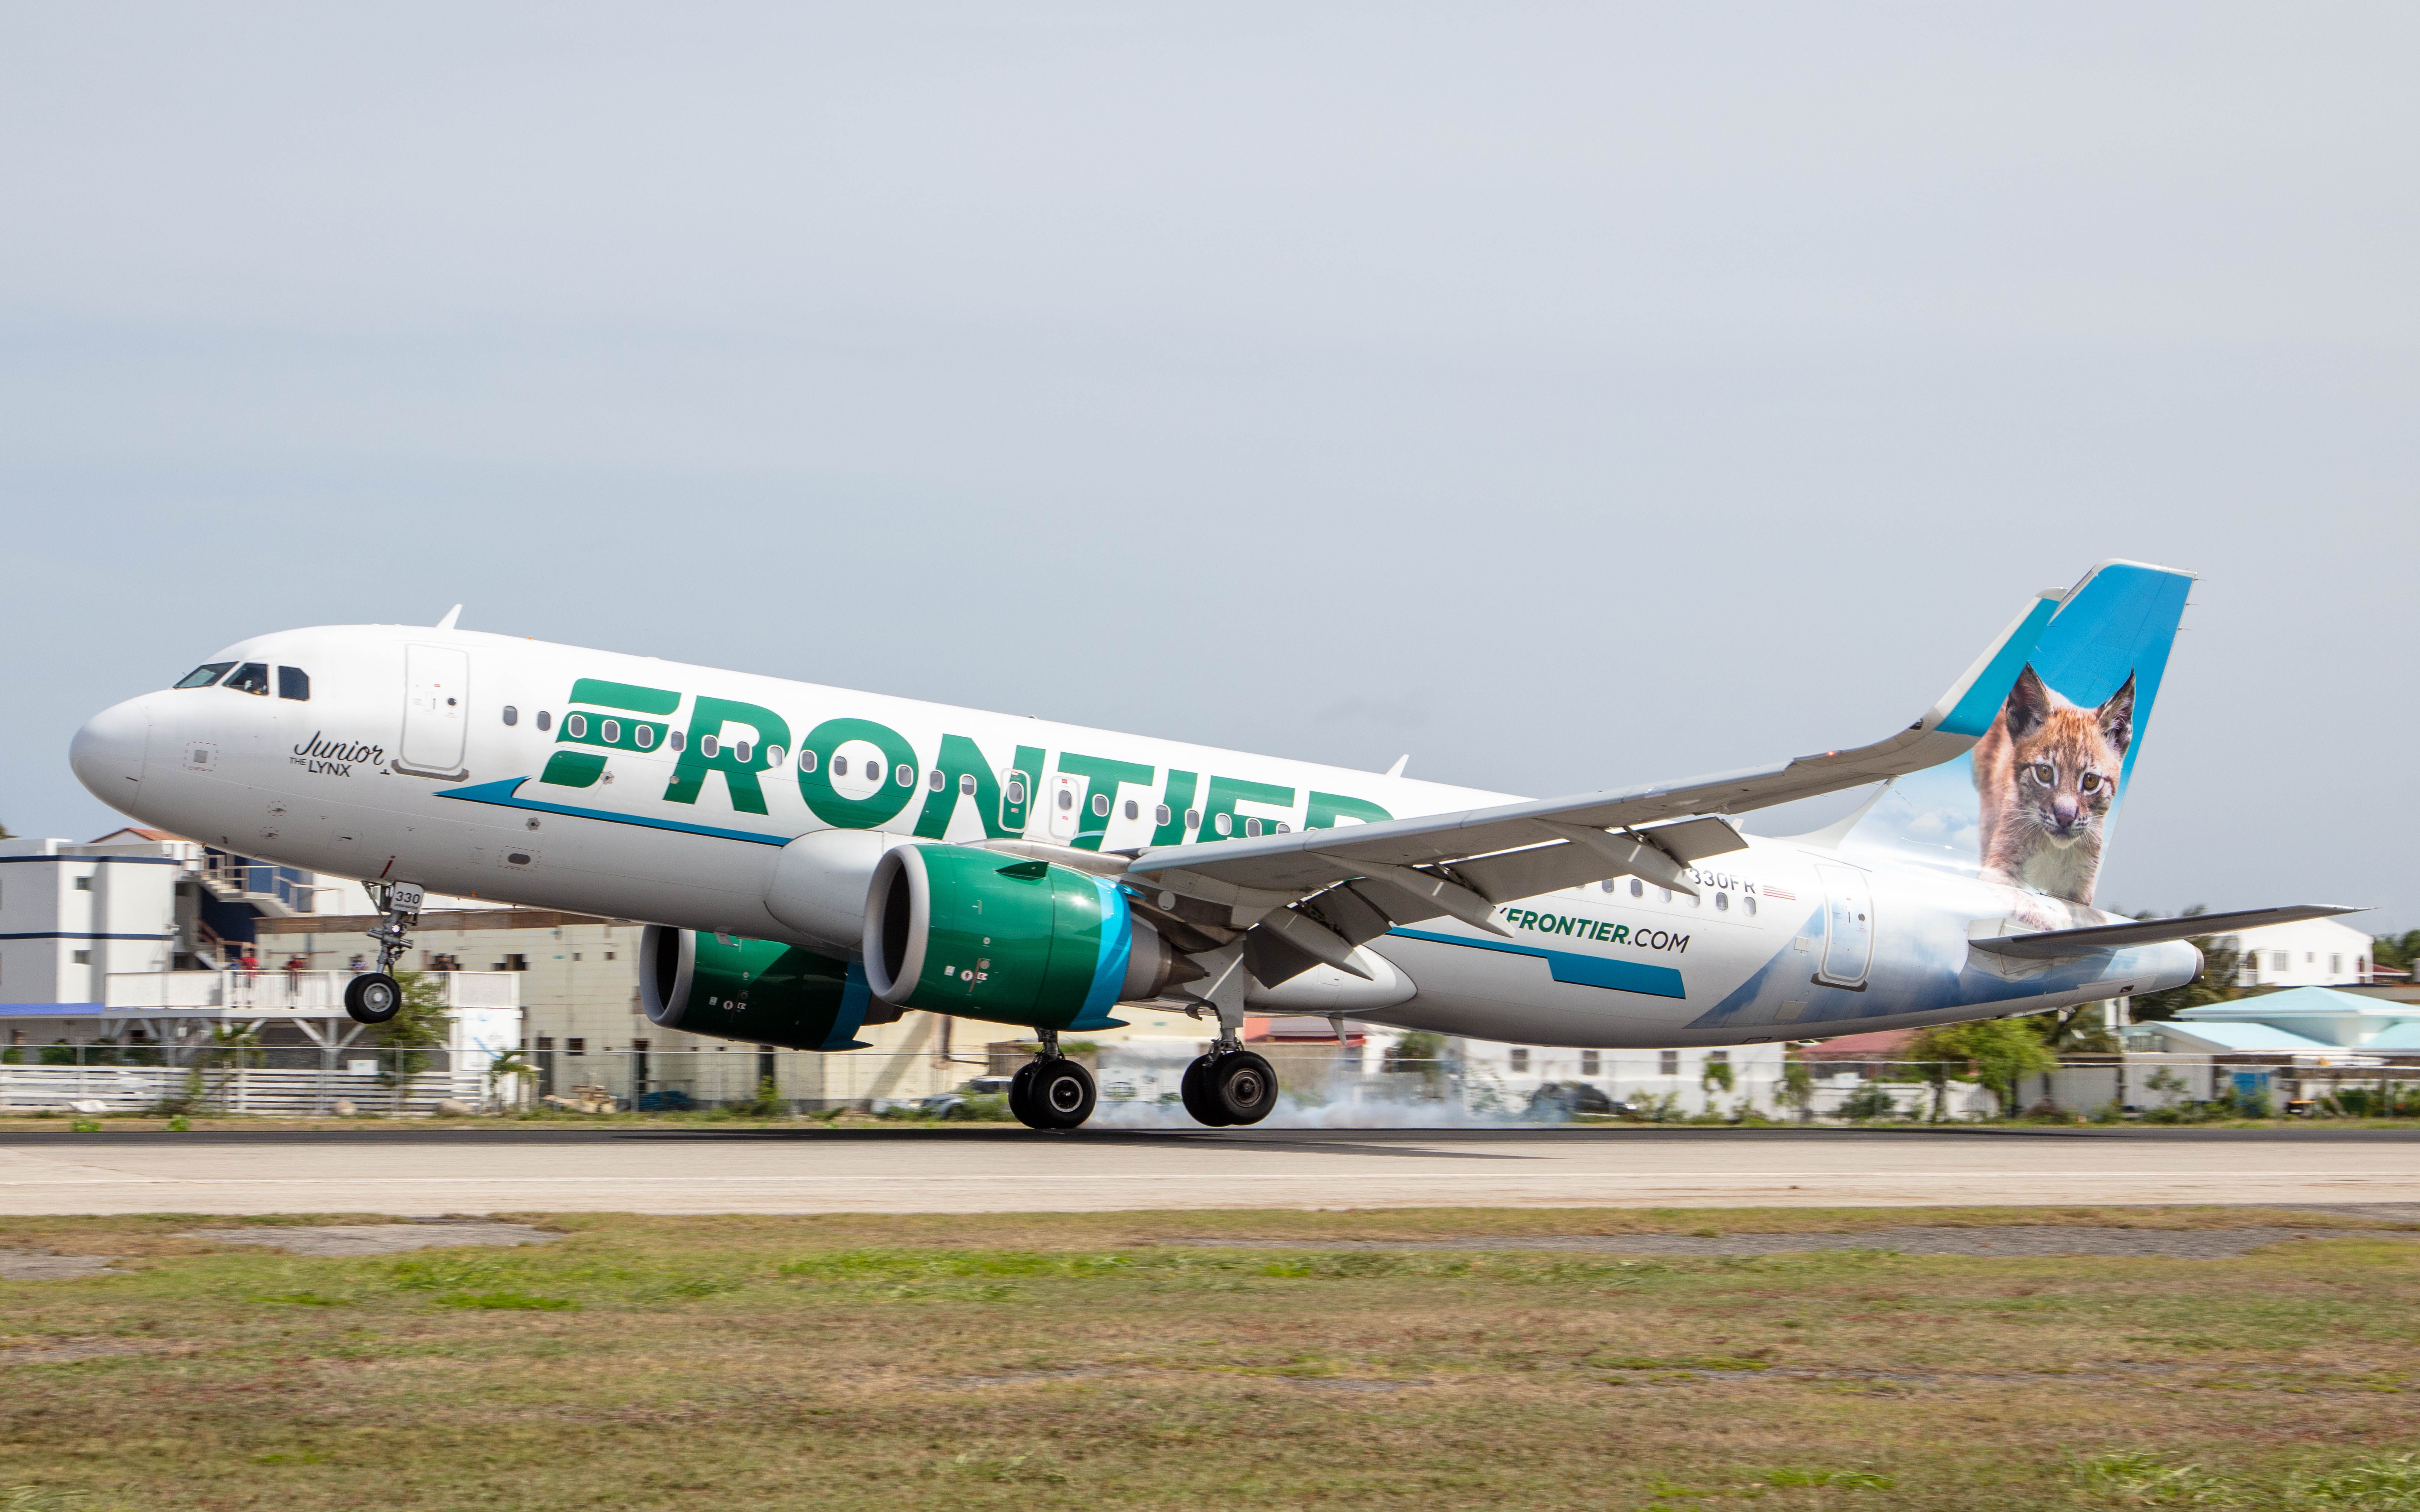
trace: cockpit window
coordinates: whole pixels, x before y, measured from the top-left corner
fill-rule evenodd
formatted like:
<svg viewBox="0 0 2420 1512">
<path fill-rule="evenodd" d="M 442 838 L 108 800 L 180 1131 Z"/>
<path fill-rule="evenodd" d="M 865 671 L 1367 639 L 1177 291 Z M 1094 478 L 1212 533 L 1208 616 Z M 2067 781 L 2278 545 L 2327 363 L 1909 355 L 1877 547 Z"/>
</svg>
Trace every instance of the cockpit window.
<svg viewBox="0 0 2420 1512">
<path fill-rule="evenodd" d="M 296 701 L 308 701 L 310 697 L 310 680 L 307 671 L 298 668 L 283 666 L 278 668 L 278 695 L 281 699 Z"/>
<path fill-rule="evenodd" d="M 205 687 L 214 685 L 235 663 L 215 663 L 200 666 L 174 686 L 178 689 Z"/>
<path fill-rule="evenodd" d="M 269 669 L 265 664 L 244 663 L 221 686 L 227 689 L 266 697 L 270 691 Z"/>
</svg>

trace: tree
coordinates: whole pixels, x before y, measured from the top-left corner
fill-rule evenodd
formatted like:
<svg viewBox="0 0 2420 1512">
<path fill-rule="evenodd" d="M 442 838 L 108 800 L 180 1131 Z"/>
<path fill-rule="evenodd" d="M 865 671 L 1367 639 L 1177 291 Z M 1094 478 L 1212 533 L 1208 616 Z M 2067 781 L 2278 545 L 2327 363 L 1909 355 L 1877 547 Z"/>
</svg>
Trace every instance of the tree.
<svg viewBox="0 0 2420 1512">
<path fill-rule="evenodd" d="M 378 1027 L 378 1042 L 381 1047 L 399 1052 L 387 1071 L 391 1076 L 410 1076 L 426 1069 L 428 1057 L 424 1052 L 444 1045 L 449 1038 L 449 1014 L 443 1003 L 443 983 L 422 972 L 406 970 L 395 974 L 401 994 L 401 1002 L 396 1016 Z"/>
<path fill-rule="evenodd" d="M 1793 1054 L 1786 1055 L 1781 1081 L 1776 1092 L 1776 1103 L 1795 1112 L 1802 1122 L 1811 1119 L 1811 1109 L 1815 1089 L 1810 1067 L 1805 1059 Z"/>
<path fill-rule="evenodd" d="M 2241 950 L 2222 948 L 2214 935 L 2193 936 L 2191 943 L 2202 953 L 2202 971 L 2194 980 L 2179 987 L 2132 997 L 2132 1017 L 2137 1022 L 2170 1020 L 2186 1009 L 2230 1000 L 2242 995 L 2240 980 L 2242 958 Z M 2178 918 L 2192 918 L 2207 912 L 2206 904 L 2195 903 L 2181 911 Z M 2133 916 L 2143 920 L 2161 918 L 2154 910 Z"/>
<path fill-rule="evenodd" d="M 1996 1019 L 1937 1026 L 1922 1031 L 1909 1046 L 1905 1057 L 1913 1061 L 1968 1066 L 1971 1077 L 1999 1096 L 2004 1115 L 2012 1116 L 2019 1110 L 2021 1077 L 2055 1069 L 2057 1061 L 2034 1027 L 2018 1019 Z"/>
<path fill-rule="evenodd" d="M 2378 935 L 2373 942 L 2372 959 L 2375 965 L 2396 970 L 2410 971 L 2420 958 L 2420 930 L 2412 930 L 2398 935 Z"/>
<path fill-rule="evenodd" d="M 518 1048 L 498 1053 L 490 1057 L 487 1073 L 489 1100 L 500 1107 L 507 1101 L 497 1096 L 500 1083 L 516 1079 L 525 1083 L 535 1078 L 538 1073 L 525 1051 Z"/>
</svg>

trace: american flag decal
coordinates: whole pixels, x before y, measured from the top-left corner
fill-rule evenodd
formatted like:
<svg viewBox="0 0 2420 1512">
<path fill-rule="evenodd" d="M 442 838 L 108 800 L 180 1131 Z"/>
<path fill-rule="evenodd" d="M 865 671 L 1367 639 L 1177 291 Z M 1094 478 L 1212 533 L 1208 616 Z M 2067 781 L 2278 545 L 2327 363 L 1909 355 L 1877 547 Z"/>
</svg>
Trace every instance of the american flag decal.
<svg viewBox="0 0 2420 1512">
<path fill-rule="evenodd" d="M 1763 885 L 1760 889 L 1763 896 L 1785 901 L 1796 901 L 1795 892 L 1768 885 Z"/>
</svg>

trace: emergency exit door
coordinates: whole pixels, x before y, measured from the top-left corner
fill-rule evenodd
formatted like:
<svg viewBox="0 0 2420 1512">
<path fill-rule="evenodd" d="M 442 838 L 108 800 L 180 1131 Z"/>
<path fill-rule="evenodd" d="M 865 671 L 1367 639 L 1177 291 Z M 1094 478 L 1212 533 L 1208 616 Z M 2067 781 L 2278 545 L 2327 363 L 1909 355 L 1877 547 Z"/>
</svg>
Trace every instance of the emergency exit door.
<svg viewBox="0 0 2420 1512">
<path fill-rule="evenodd" d="M 1822 964 L 1814 980 L 1826 984 L 1844 987 L 1863 985 L 1871 963 L 1874 934 L 1869 878 L 1864 871 L 1850 866 L 1819 864 L 1816 869 L 1827 894 L 1826 931 Z"/>
<path fill-rule="evenodd" d="M 407 702 L 401 748 L 396 766 L 427 776 L 458 777 L 462 772 L 469 708 L 467 652 L 458 649 L 413 644 L 407 646 Z"/>
</svg>

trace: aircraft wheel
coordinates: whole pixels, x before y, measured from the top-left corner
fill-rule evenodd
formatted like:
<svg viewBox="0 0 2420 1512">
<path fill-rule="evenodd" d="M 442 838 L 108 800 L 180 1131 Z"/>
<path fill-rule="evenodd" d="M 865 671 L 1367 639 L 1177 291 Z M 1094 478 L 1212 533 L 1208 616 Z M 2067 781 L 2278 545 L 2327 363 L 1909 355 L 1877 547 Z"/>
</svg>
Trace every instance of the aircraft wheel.
<svg viewBox="0 0 2420 1512">
<path fill-rule="evenodd" d="M 1073 1130 L 1085 1122 L 1096 1106 L 1097 1094 L 1094 1080 L 1083 1065 L 1071 1059 L 1060 1058 L 1033 1063 L 1040 1069 L 1030 1085 L 1029 1103 L 1037 1117 L 1032 1121 L 1036 1128 Z"/>
<path fill-rule="evenodd" d="M 1280 1090 L 1277 1074 L 1266 1058 L 1249 1051 L 1237 1051 L 1217 1057 L 1202 1075 L 1203 1101 L 1216 1106 L 1225 1123 L 1238 1125 L 1257 1124 L 1274 1109 Z"/>
<path fill-rule="evenodd" d="M 1046 1129 L 1052 1126 L 1043 1121 L 1035 1095 L 1035 1083 L 1043 1064 L 1040 1060 L 1033 1060 L 1020 1066 L 1013 1075 L 1007 1094 L 1008 1106 L 1014 1117 L 1030 1128 Z"/>
<path fill-rule="evenodd" d="M 353 977 L 343 991 L 347 1013 L 357 1022 L 372 1025 L 382 1024 L 395 1018 L 401 1009 L 403 999 L 400 986 L 393 977 L 380 971 Z"/>
<path fill-rule="evenodd" d="M 1188 1064 L 1180 1083 L 1180 1098 L 1187 1111 L 1196 1121 L 1209 1127 L 1222 1127 L 1231 1122 L 1211 1100 L 1206 1090 L 1206 1073 L 1217 1057 L 1205 1055 Z"/>
</svg>

